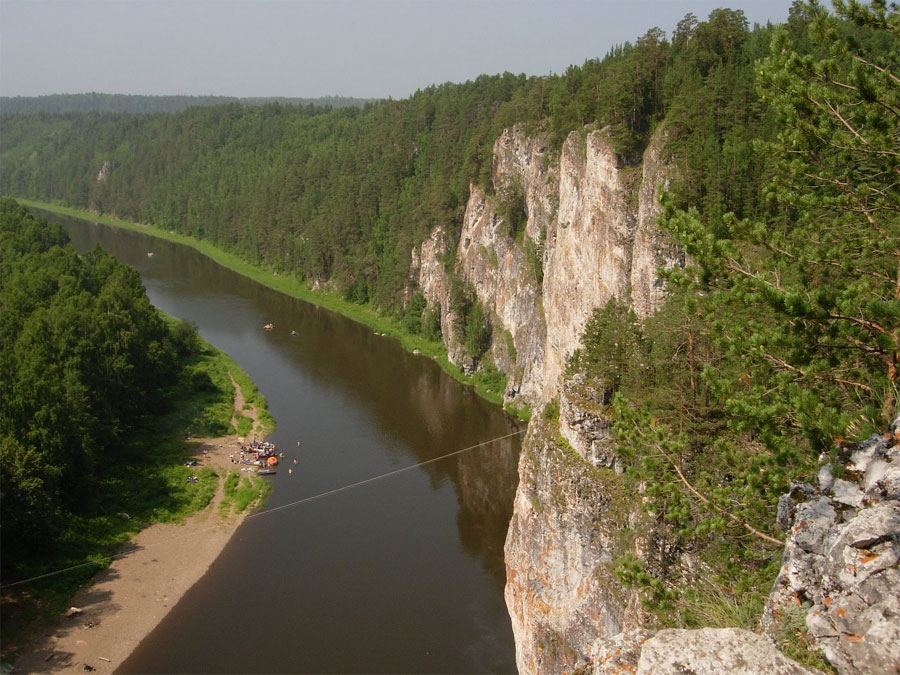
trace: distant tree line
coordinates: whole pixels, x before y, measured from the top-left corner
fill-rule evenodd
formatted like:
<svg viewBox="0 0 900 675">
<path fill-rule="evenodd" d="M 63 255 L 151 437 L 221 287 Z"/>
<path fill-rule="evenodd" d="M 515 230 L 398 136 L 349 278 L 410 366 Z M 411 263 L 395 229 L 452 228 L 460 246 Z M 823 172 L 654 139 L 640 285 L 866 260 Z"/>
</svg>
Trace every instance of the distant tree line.
<svg viewBox="0 0 900 675">
<path fill-rule="evenodd" d="M 327 282 L 351 301 L 374 304 L 384 311 L 402 312 L 412 249 L 438 224 L 459 231 L 472 182 L 491 192 L 492 145 L 503 129 L 521 123 L 529 133 L 546 135 L 551 150 L 557 153 L 571 130 L 607 127 L 624 166 L 638 161 L 652 131 L 665 120 L 670 140 L 668 150 L 679 171 L 674 191 L 679 204 L 696 206 L 712 218 L 727 211 L 749 216 L 758 208 L 764 166 L 750 150 L 754 139 L 772 137 L 773 129 L 754 88 L 753 61 L 765 55 L 771 27 L 749 27 L 741 11 L 720 9 L 703 22 L 688 14 L 669 39 L 656 27 L 635 42 L 618 45 L 605 56 L 568 69 L 564 74 L 544 77 L 505 74 L 425 88 L 407 99 L 329 110 L 269 103 L 259 106 L 226 104 L 162 114 L 5 114 L 0 117 L 0 191 L 45 200 L 57 200 L 207 239 L 251 262 L 314 282 Z"/>
<path fill-rule="evenodd" d="M 190 107 L 201 106 L 205 107 L 235 103 L 250 106 L 263 105 L 267 103 L 314 108 L 324 110 L 346 107 L 361 107 L 372 100 L 338 96 L 330 96 L 314 98 L 201 96 L 175 95 L 141 95 L 109 94 L 92 92 L 79 94 L 56 94 L 33 96 L 0 97 L 0 114 L 64 114 L 107 113 L 144 114 L 180 112 Z"/>
</svg>

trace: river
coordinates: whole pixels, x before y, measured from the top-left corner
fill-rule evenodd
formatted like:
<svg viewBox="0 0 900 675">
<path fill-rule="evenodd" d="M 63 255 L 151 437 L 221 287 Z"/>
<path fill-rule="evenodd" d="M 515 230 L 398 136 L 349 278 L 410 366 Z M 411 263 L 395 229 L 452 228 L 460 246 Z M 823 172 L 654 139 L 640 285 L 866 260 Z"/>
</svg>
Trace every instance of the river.
<svg viewBox="0 0 900 675">
<path fill-rule="evenodd" d="M 190 248 L 126 231 L 42 212 L 50 220 L 62 223 L 80 252 L 98 245 L 139 271 L 152 303 L 170 315 L 195 321 L 201 336 L 234 358 L 259 386 L 278 425 L 270 440 L 300 457 L 292 476 L 283 470 L 273 477 L 275 490 L 262 514 L 244 522 L 215 564 L 119 668 L 120 673 L 451 673 L 515 672 L 514 640 L 503 597 L 505 578 L 503 547 L 517 480 L 517 461 L 522 425 L 442 372 L 433 361 L 404 352 L 398 343 L 346 318 L 269 289 L 224 268 Z M 503 436 L 505 440 L 489 443 L 428 465 L 299 504 L 302 500 Z"/>
</svg>

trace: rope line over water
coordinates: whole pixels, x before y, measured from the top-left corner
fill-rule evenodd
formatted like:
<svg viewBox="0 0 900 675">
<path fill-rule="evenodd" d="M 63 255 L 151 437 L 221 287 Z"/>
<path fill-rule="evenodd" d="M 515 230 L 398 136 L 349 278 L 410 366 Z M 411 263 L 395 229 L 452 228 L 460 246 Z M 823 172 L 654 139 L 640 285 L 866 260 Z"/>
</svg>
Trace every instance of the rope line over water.
<svg viewBox="0 0 900 675">
<path fill-rule="evenodd" d="M 246 519 L 257 517 L 269 514 L 355 488 L 430 464 L 452 457 L 477 448 L 524 433 L 525 429 L 490 440 L 412 465 L 398 469 L 337 488 L 308 497 L 277 507 L 249 515 Z"/>
<path fill-rule="evenodd" d="M 307 497 L 273 508 L 246 515 L 245 520 L 253 519 L 347 491 L 430 464 L 503 440 L 524 434 L 528 429 L 522 429 L 506 435 L 498 437 L 427 460 L 381 474 Z M 124 557 L 143 547 L 133 547 L 119 553 L 103 557 L 97 561 L 91 561 L 6 584 L 0 585 L 0 589 L 5 589 L 94 565 L 99 566 L 106 565 L 117 559 Z M 202 528 L 183 535 L 172 537 L 162 542 L 157 542 L 155 546 L 166 544 L 188 537 L 193 537 L 206 530 L 216 528 L 212 526 L 207 528 Z"/>
</svg>

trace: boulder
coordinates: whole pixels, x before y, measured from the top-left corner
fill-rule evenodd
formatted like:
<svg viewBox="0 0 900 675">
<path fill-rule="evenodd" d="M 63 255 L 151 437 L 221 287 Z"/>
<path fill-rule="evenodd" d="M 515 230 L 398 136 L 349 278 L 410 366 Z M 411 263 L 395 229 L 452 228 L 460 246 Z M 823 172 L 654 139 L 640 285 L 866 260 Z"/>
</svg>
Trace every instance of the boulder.
<svg viewBox="0 0 900 675">
<path fill-rule="evenodd" d="M 719 629 L 706 628 L 695 630 L 668 629 L 660 631 L 644 643 L 638 663 L 637 675 L 721 675 L 725 673 L 732 675 L 812 675 L 820 672 L 808 668 L 788 658 L 778 651 L 769 638 L 745 630 L 734 628 Z"/>
<path fill-rule="evenodd" d="M 783 562 L 763 616 L 763 627 L 771 637 L 778 635 L 782 619 L 800 606 L 808 606 L 806 625 L 811 643 L 819 647 L 829 661 L 841 674 L 880 675 L 900 675 L 900 483 L 900 420 L 899 416 L 887 434 L 873 436 L 857 446 L 846 449 L 843 476 L 834 480 L 830 467 L 819 470 L 819 490 L 809 486 L 794 489 L 779 503 L 779 523 L 787 532 Z"/>
</svg>

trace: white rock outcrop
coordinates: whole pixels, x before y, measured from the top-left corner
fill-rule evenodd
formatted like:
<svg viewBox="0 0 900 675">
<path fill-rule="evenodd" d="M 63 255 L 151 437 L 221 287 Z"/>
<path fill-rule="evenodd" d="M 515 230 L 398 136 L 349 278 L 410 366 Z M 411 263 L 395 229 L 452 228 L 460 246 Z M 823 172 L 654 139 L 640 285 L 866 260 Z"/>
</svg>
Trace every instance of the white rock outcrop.
<svg viewBox="0 0 900 675">
<path fill-rule="evenodd" d="M 851 451 L 842 479 L 833 479 L 828 466 L 819 472 L 819 486 L 798 485 L 779 503 L 779 525 L 788 533 L 783 561 L 762 622 L 769 632 L 776 635 L 783 617 L 809 604 L 805 622 L 812 642 L 820 647 L 829 661 L 841 674 L 894 675 L 900 672 L 900 504 L 900 420 L 899 416 L 886 436 L 874 436 Z"/>
<path fill-rule="evenodd" d="M 681 630 L 675 629 L 661 630 L 643 644 L 637 668 L 636 675 L 722 675 L 813 675 L 820 672 L 803 666 L 781 654 L 767 637 L 736 628 L 715 629 L 706 628 L 695 630 Z"/>
<path fill-rule="evenodd" d="M 510 378 L 505 399 L 538 408 L 556 395 L 560 376 L 570 355 L 579 347 L 582 330 L 593 312 L 613 297 L 629 300 L 639 316 L 647 316 L 659 307 L 664 297 L 658 267 L 682 264 L 683 257 L 656 228 L 656 220 L 661 211 L 657 200 L 659 189 L 667 184 L 669 170 L 662 159 L 665 131 L 659 131 L 648 146 L 641 167 L 622 167 L 604 130 L 571 133 L 556 158 L 551 155 L 544 137 L 529 137 L 518 128 L 506 130 L 494 143 L 493 197 L 472 185 L 452 266 L 455 273 L 474 288 L 494 327 L 493 361 Z M 441 306 L 444 341 L 452 362 L 463 365 L 463 349 L 448 308 L 449 272 L 443 261 L 450 247 L 441 227 L 412 252 L 411 283 L 423 291 L 429 306 Z M 523 233 L 514 238 L 498 207 L 512 190 L 521 190 L 527 215 Z"/>
</svg>

